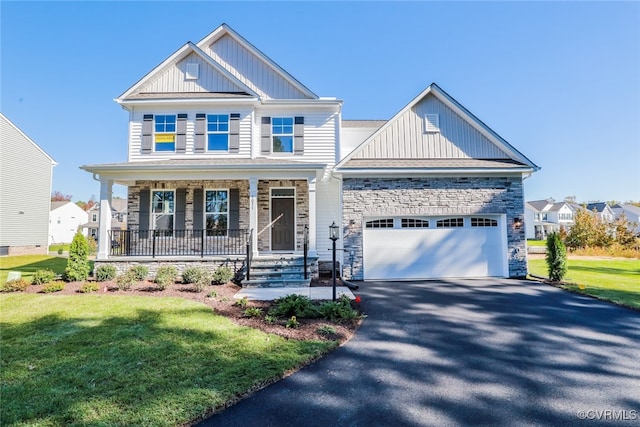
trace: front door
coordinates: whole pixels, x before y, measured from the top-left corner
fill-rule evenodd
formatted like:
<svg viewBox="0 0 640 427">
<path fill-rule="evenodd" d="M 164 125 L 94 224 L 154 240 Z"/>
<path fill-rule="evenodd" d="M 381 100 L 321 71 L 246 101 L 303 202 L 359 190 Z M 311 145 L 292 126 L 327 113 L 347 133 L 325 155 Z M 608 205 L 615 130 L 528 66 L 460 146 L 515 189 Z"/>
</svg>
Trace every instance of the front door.
<svg viewBox="0 0 640 427">
<path fill-rule="evenodd" d="M 291 251 L 295 250 L 295 199 L 292 197 L 272 197 L 271 202 L 271 219 L 272 223 L 271 230 L 271 249 L 274 251 Z"/>
</svg>

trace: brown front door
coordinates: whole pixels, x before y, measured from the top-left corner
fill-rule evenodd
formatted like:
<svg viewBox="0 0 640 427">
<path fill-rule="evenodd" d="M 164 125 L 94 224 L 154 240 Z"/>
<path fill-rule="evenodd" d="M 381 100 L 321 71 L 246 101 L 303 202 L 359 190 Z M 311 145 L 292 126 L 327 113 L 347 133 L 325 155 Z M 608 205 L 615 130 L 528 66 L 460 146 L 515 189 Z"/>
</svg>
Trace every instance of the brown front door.
<svg viewBox="0 0 640 427">
<path fill-rule="evenodd" d="M 295 220 L 294 216 L 295 210 L 294 198 L 271 198 L 271 222 L 276 221 L 272 223 L 271 234 L 271 249 L 274 251 L 282 251 L 295 250 Z"/>
</svg>

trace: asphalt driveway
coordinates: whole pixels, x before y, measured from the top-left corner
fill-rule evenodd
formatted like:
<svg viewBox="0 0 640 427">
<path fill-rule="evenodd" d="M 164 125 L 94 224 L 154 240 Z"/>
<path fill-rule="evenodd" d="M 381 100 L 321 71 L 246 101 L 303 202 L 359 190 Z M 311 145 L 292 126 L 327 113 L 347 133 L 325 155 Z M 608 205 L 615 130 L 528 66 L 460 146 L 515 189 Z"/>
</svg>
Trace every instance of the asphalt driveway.
<svg viewBox="0 0 640 427">
<path fill-rule="evenodd" d="M 640 313 L 569 293 L 534 281 L 492 280 L 362 283 L 357 293 L 368 316 L 352 340 L 323 359 L 203 422 L 201 426 L 452 426 L 488 425 L 495 426 L 640 425 Z"/>
</svg>

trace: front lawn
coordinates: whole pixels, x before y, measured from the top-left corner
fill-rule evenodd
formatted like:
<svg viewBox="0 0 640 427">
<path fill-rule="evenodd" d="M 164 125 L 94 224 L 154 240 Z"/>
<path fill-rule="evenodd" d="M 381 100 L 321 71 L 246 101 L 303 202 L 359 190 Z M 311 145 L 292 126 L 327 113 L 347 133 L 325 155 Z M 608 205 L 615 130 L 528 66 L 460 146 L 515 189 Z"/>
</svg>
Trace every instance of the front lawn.
<svg viewBox="0 0 640 427">
<path fill-rule="evenodd" d="M 546 240 L 540 240 L 528 239 L 527 241 L 527 245 L 529 246 L 540 247 L 546 247 Z"/>
<path fill-rule="evenodd" d="M 58 274 L 64 273 L 67 261 L 66 258 L 44 255 L 24 255 L 20 256 L 10 256 L 0 257 L 0 284 L 5 284 L 9 271 L 21 271 L 22 277 L 30 281 L 35 272 L 42 269 L 49 269 Z"/>
<path fill-rule="evenodd" d="M 568 272 L 563 281 L 567 283 L 564 287 L 570 290 L 579 292 L 594 296 L 601 299 L 610 301 L 633 308 L 640 309 L 640 259 L 603 259 L 569 258 L 568 263 Z M 547 267 L 544 259 L 529 259 L 529 272 L 535 276 L 548 277 Z"/>
<path fill-rule="evenodd" d="M 201 418 L 214 408 L 227 404 L 246 392 L 259 387 L 335 347 L 336 342 L 289 340 L 253 329 L 234 325 L 229 319 L 216 315 L 208 306 L 181 298 L 98 295 L 60 295 L 0 294 L 2 339 L 0 346 L 0 393 L 2 400 L 0 415 L 3 425 L 138 425 L 171 426 L 182 425 Z"/>
</svg>

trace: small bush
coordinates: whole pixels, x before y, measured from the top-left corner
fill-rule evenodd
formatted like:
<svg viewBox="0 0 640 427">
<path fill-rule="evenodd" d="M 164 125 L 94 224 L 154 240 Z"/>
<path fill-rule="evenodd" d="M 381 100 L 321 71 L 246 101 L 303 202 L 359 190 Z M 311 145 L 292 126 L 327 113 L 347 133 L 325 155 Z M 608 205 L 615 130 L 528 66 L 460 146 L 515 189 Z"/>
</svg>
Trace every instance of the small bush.
<svg viewBox="0 0 640 427">
<path fill-rule="evenodd" d="M 81 293 L 89 293 L 98 291 L 99 289 L 98 285 L 95 283 L 89 282 L 85 282 L 82 286 L 78 291 Z"/>
<path fill-rule="evenodd" d="M 62 255 L 63 253 L 63 249 L 61 248 L 60 247 L 57 251 L 58 255 Z"/>
<path fill-rule="evenodd" d="M 65 278 L 69 281 L 79 281 L 87 279 L 91 268 L 87 257 L 89 254 L 89 247 L 86 238 L 79 229 L 74 237 L 69 250 L 69 256 L 65 270 Z"/>
<path fill-rule="evenodd" d="M 48 283 L 54 280 L 56 276 L 56 273 L 49 269 L 42 269 L 36 271 L 32 279 L 32 285 L 40 285 Z"/>
<path fill-rule="evenodd" d="M 244 310 L 243 315 L 246 317 L 261 317 L 263 313 L 263 309 L 256 307 L 249 307 Z"/>
<path fill-rule="evenodd" d="M 28 287 L 30 283 L 24 278 L 12 280 L 6 282 L 5 284 L 0 286 L 0 292 L 25 292 Z"/>
<path fill-rule="evenodd" d="M 89 254 L 94 255 L 97 253 L 97 241 L 96 239 L 92 237 L 88 237 L 87 239 L 87 243 L 89 251 Z"/>
<path fill-rule="evenodd" d="M 127 270 L 127 273 L 129 273 L 138 281 L 142 281 L 146 279 L 149 273 L 149 270 L 147 266 L 139 264 L 140 265 L 135 265 L 131 267 Z"/>
<path fill-rule="evenodd" d="M 285 326 L 287 327 L 285 328 L 291 328 L 295 329 L 299 327 L 299 323 L 296 317 L 297 316 L 291 316 L 291 317 L 287 322 Z"/>
<path fill-rule="evenodd" d="M 547 250 L 545 258 L 548 270 L 549 279 L 555 282 L 561 281 L 568 270 L 566 249 L 558 233 L 552 233 L 548 235 L 546 246 Z"/>
<path fill-rule="evenodd" d="M 270 315 L 278 317 L 287 317 L 294 316 L 302 318 L 312 318 L 320 316 L 317 309 L 309 298 L 305 296 L 295 294 L 291 294 L 274 301 L 274 306 L 269 311 Z"/>
<path fill-rule="evenodd" d="M 210 291 L 207 295 L 207 298 L 214 298 L 218 296 L 217 292 L 214 290 Z"/>
<path fill-rule="evenodd" d="M 99 282 L 109 281 L 114 279 L 116 277 L 117 273 L 116 267 L 113 265 L 101 265 L 96 269 L 95 274 L 96 280 Z"/>
<path fill-rule="evenodd" d="M 321 304 L 318 309 L 322 317 L 333 322 L 348 321 L 356 319 L 358 315 L 358 312 L 352 308 L 350 300 L 346 295 L 342 295 L 337 301 L 328 301 Z"/>
<path fill-rule="evenodd" d="M 319 326 L 316 330 L 317 333 L 323 336 L 332 336 L 337 334 L 337 333 L 336 329 L 332 326 L 328 325 Z"/>
<path fill-rule="evenodd" d="M 275 317 L 271 315 L 266 315 L 264 318 L 264 320 L 266 323 L 271 324 L 275 323 L 277 321 L 276 317 Z"/>
<path fill-rule="evenodd" d="M 245 297 L 244 297 L 237 300 L 236 301 L 233 305 L 243 308 L 246 308 L 248 304 L 248 299 Z"/>
<path fill-rule="evenodd" d="M 162 266 L 158 268 L 154 281 L 160 289 L 164 290 L 165 289 L 176 282 L 178 274 L 176 267 L 172 266 Z"/>
<path fill-rule="evenodd" d="M 227 284 L 234 276 L 234 274 L 231 268 L 225 266 L 221 266 L 213 273 L 212 278 L 212 282 L 217 285 Z"/>
<path fill-rule="evenodd" d="M 125 273 L 117 276 L 115 280 L 117 286 L 119 290 L 127 291 L 128 290 L 139 281 L 135 275 L 130 270 Z"/>
<path fill-rule="evenodd" d="M 182 274 L 182 282 L 185 284 L 193 284 L 197 282 L 205 282 L 210 281 L 210 274 L 205 268 L 199 267 L 189 267 L 184 270 Z"/>
<path fill-rule="evenodd" d="M 53 281 L 48 283 L 43 287 L 42 292 L 46 293 L 50 293 L 57 292 L 64 290 L 65 286 L 65 282 L 60 280 L 56 280 L 58 281 Z"/>
</svg>

